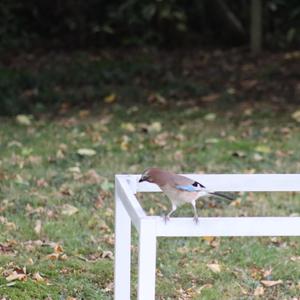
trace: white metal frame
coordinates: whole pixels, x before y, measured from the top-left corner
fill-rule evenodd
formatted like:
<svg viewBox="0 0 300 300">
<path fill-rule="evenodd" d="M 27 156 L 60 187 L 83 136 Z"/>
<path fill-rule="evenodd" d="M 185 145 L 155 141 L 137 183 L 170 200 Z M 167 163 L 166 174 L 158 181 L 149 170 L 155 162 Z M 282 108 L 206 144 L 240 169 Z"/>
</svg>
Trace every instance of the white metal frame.
<svg viewBox="0 0 300 300">
<path fill-rule="evenodd" d="M 166 224 L 160 216 L 147 216 L 134 195 L 138 192 L 159 192 L 160 190 L 156 185 L 148 183 L 138 183 L 139 175 L 116 175 L 115 180 L 115 273 L 115 284 L 114 291 L 116 300 L 130 300 L 131 247 L 131 222 L 139 233 L 138 258 L 138 287 L 137 296 L 138 300 L 155 300 L 156 241 L 159 236 L 167 237 L 182 236 L 186 237 L 213 236 L 300 236 L 300 217 L 217 217 L 199 218 L 198 224 L 193 223 L 193 218 L 172 218 Z M 226 192 L 236 192 L 240 191 L 251 192 L 277 192 L 300 191 L 300 174 L 229 174 L 207 175 L 185 174 L 189 177 L 200 182 L 211 190 Z"/>
</svg>

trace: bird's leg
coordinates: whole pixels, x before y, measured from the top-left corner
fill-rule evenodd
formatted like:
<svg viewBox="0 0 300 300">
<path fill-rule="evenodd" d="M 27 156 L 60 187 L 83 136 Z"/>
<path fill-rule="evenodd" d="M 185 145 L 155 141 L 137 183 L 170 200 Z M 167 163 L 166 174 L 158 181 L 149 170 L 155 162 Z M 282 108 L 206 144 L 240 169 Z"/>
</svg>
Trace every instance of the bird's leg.
<svg viewBox="0 0 300 300">
<path fill-rule="evenodd" d="M 164 220 L 166 224 L 168 220 L 169 221 L 171 215 L 177 208 L 177 206 L 176 205 L 172 203 L 172 208 L 170 212 L 166 215 L 165 214 L 164 219 Z"/>
<path fill-rule="evenodd" d="M 194 202 L 193 200 L 192 204 L 194 212 L 194 218 L 193 219 L 196 224 L 198 224 L 198 216 L 196 206 L 195 200 Z"/>
</svg>

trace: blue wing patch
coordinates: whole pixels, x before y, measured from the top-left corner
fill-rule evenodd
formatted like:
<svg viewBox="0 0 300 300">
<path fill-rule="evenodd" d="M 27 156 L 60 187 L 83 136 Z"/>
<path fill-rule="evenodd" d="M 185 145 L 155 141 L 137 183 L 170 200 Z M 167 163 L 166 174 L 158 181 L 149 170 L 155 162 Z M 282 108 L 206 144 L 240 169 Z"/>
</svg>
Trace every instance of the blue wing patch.
<svg viewBox="0 0 300 300">
<path fill-rule="evenodd" d="M 199 191 L 200 190 L 195 187 L 191 185 L 177 185 L 176 188 L 177 189 L 182 191 L 195 192 Z"/>
</svg>

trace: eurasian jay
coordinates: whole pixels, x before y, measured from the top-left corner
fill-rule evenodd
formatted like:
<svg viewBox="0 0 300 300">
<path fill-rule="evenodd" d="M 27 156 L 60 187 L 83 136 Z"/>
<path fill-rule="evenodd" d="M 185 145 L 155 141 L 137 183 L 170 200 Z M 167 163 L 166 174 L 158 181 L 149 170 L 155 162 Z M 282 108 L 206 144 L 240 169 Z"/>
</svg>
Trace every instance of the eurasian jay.
<svg viewBox="0 0 300 300">
<path fill-rule="evenodd" d="M 191 203 L 193 207 L 194 213 L 194 221 L 198 224 L 198 216 L 196 208 L 196 200 L 201 197 L 214 196 L 223 197 L 232 200 L 231 198 L 218 192 L 209 191 L 200 183 L 184 176 L 173 173 L 168 171 L 162 170 L 158 168 L 149 168 L 144 171 L 139 181 L 140 182 L 146 181 L 148 182 L 157 184 L 170 200 L 172 205 L 172 209 L 165 217 L 165 221 L 169 220 L 172 213 L 174 213 L 177 207 L 185 203 Z"/>
</svg>

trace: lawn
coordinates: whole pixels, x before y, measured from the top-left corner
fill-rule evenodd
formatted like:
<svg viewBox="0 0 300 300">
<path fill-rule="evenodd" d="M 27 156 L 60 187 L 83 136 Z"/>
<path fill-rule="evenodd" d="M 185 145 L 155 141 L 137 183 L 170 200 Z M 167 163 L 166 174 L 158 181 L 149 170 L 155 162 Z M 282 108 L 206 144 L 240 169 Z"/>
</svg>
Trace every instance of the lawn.
<svg viewBox="0 0 300 300">
<path fill-rule="evenodd" d="M 34 116 L 2 117 L 0 123 L 0 299 L 113 299 L 114 199 L 114 173 L 140 173 L 148 166 L 157 166 L 182 173 L 299 173 L 300 131 L 296 104 L 286 105 L 274 99 L 278 87 L 272 86 L 279 77 L 277 70 L 265 68 L 258 73 L 253 72 L 253 78 L 244 79 L 240 92 L 235 81 L 224 82 L 224 90 L 215 88 L 211 80 L 205 85 L 196 75 L 190 80 L 167 74 L 168 65 L 158 72 L 152 62 L 144 59 L 132 65 L 123 62 L 119 65 L 110 58 L 101 63 L 101 68 L 112 71 L 105 76 L 119 76 L 115 84 L 113 79 L 98 75 L 97 63 L 83 67 L 86 56 L 81 54 L 74 57 L 76 69 L 69 63 L 62 72 L 61 65 L 49 70 L 39 63 L 28 70 L 28 64 L 17 62 L 39 88 L 39 96 L 46 99 L 54 97 L 68 99 L 98 97 L 101 101 L 75 108 L 66 101 L 57 102 L 58 114 L 48 114 L 41 105 L 37 105 L 38 112 Z M 300 299 L 300 238 L 206 238 L 160 238 L 158 246 L 156 299 L 268 299 Z M 244 193 L 236 195 L 236 200 L 231 203 L 216 201 L 198 201 L 199 216 L 300 216 L 300 196 L 296 193 Z M 160 214 L 170 208 L 169 200 L 158 194 L 138 194 L 138 198 L 148 214 Z M 21 90 L 19 79 L 12 83 L 11 97 L 21 94 L 20 98 L 37 96 Z M 175 216 L 192 216 L 192 207 L 184 206 L 177 210 Z M 132 299 L 136 294 L 136 268 L 133 267 Z M 137 238 L 133 237 L 133 265 L 137 260 Z M 251 97 L 260 98 L 251 90 L 259 87 L 258 95 L 265 98 L 255 102 Z M 105 91 L 97 91 L 97 79 L 105 87 Z M 161 72 L 167 72 L 162 83 L 156 78 Z M 57 85 L 61 80 L 67 86 L 64 90 Z M 171 64 L 175 74 L 182 73 Z M 191 72 L 196 72 L 194 68 L 185 66 Z M 82 67 L 82 74 L 74 75 Z M 11 65 L 6 70 L 16 71 Z M 243 95 L 252 95 L 241 101 Z M 86 79 L 89 70 L 92 78 Z M 287 84 L 292 84 L 293 76 Z M 285 88 L 284 96 L 289 95 Z"/>
</svg>

